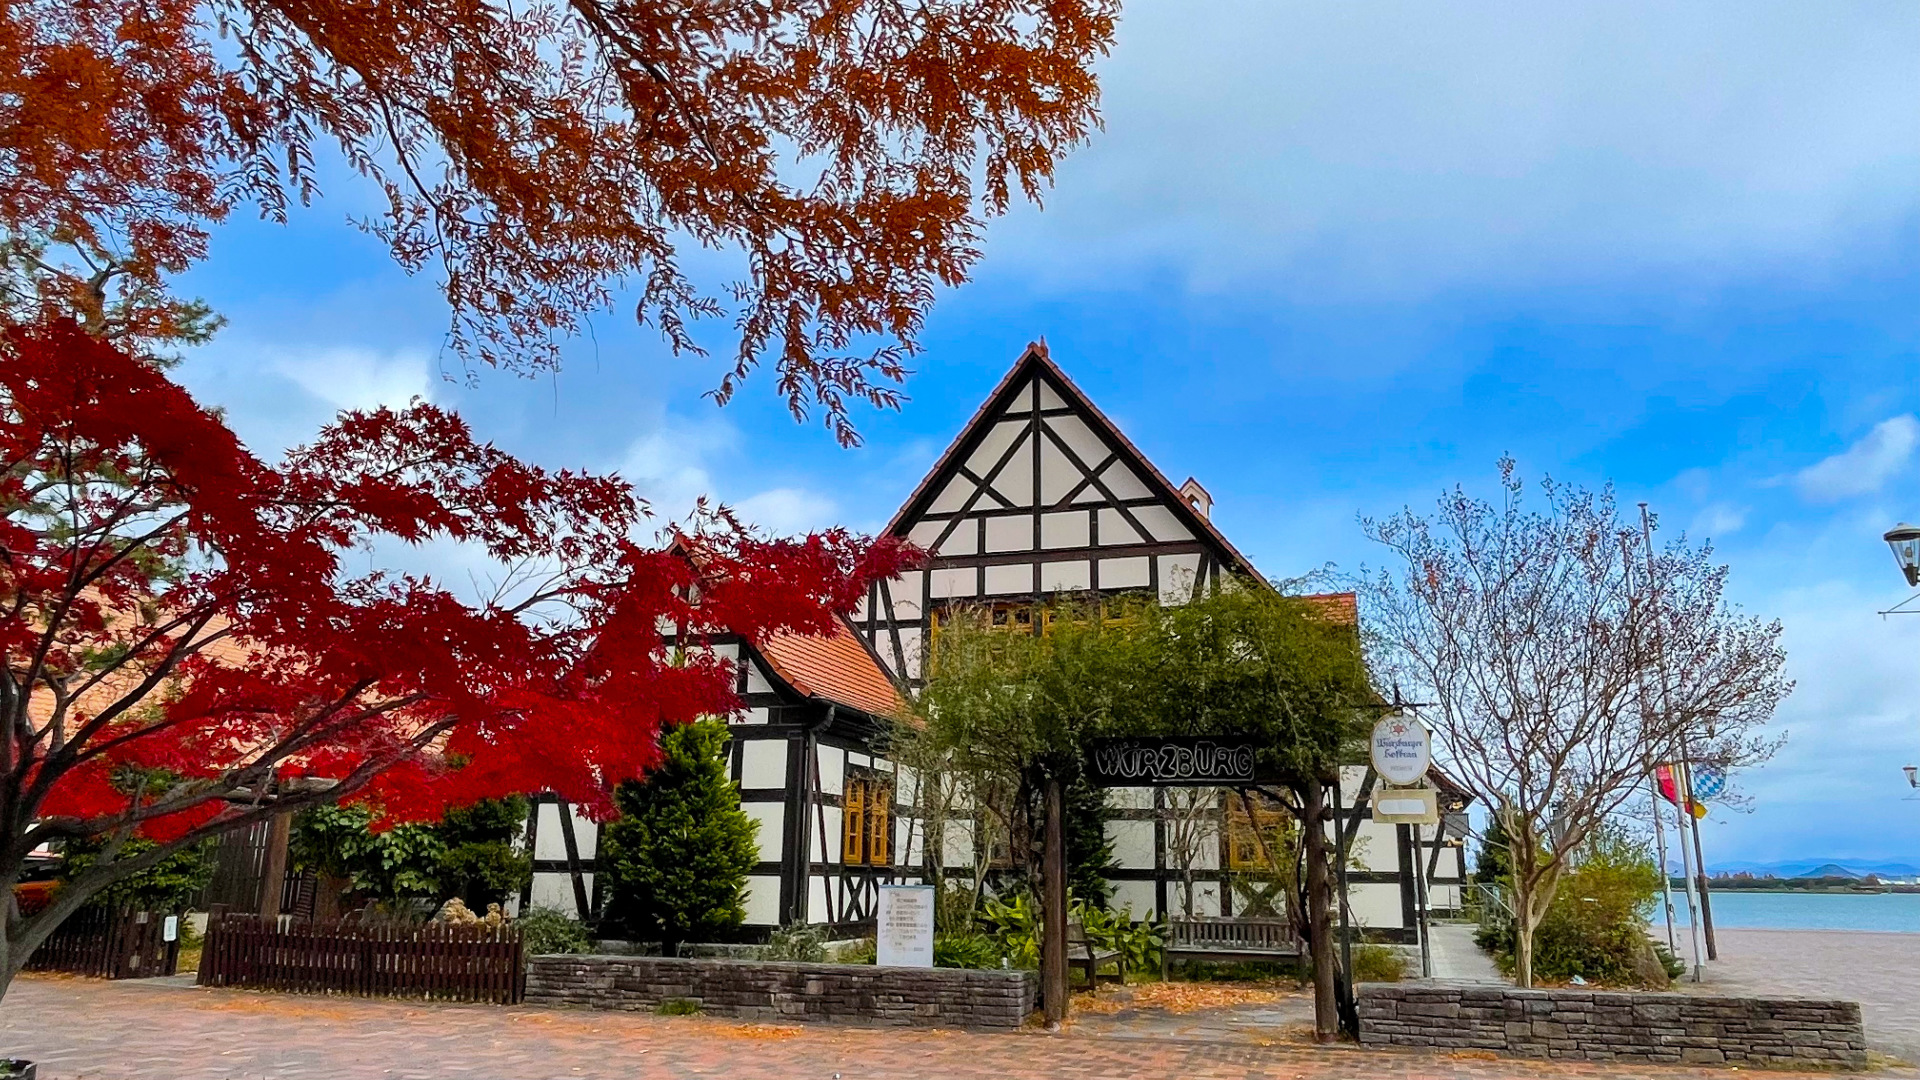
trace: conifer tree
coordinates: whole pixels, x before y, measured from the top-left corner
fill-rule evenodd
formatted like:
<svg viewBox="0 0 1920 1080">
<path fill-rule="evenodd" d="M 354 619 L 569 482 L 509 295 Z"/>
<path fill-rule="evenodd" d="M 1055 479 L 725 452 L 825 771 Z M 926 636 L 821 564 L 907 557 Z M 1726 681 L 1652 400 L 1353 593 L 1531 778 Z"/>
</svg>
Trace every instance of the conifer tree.
<svg viewBox="0 0 1920 1080">
<path fill-rule="evenodd" d="M 743 923 L 746 876 L 758 860 L 757 823 L 740 809 L 739 790 L 728 776 L 726 752 L 729 735 L 723 721 L 705 720 L 669 728 L 660 735 L 662 762 L 645 780 L 624 782 L 614 796 L 621 816 L 603 830 L 601 850 L 611 894 L 610 921 L 645 940 L 660 940 L 664 955 L 676 955 L 680 943 L 725 933 Z"/>
</svg>

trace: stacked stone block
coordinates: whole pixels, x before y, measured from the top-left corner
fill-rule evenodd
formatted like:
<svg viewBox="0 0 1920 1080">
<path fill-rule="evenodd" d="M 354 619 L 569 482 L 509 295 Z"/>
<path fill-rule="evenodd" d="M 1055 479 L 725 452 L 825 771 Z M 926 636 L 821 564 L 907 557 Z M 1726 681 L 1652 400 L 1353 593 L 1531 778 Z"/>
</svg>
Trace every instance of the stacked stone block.
<svg viewBox="0 0 1920 1080">
<path fill-rule="evenodd" d="M 1605 1061 L 1863 1068 L 1866 1063 L 1866 1045 L 1859 1004 L 1853 1002 L 1701 996 L 1677 993 L 1636 993 L 1430 984 L 1362 985 L 1359 996 L 1360 1041 L 1363 1045 L 1486 1050 L 1523 1057 Z"/>
<path fill-rule="evenodd" d="M 525 999 L 529 1004 L 578 1005 L 608 1009 L 653 1011 L 669 1000 L 691 1001 L 705 1014 L 788 1021 L 825 1020 L 884 1025 L 1016 1029 L 1036 1007 L 1039 980 L 1033 972 L 906 968 L 854 965 L 601 955 L 548 955 L 529 960 Z"/>
</svg>

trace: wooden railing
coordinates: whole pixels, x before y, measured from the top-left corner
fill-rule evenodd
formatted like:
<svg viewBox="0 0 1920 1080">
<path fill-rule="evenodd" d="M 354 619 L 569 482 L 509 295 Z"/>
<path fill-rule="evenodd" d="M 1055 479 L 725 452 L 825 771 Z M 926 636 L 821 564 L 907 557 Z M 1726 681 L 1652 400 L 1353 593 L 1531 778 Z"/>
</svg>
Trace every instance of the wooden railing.
<svg viewBox="0 0 1920 1080">
<path fill-rule="evenodd" d="M 210 917 L 199 970 L 199 985 L 385 997 L 425 997 L 434 999 L 516 1004 L 524 995 L 523 944 L 514 928 L 433 924 L 417 926 L 295 922 L 224 913 Z"/>
<path fill-rule="evenodd" d="M 61 923 L 27 961 L 26 970 L 53 971 L 115 979 L 174 975 L 178 952 L 178 917 L 174 923 L 176 932 L 172 941 L 164 940 L 168 914 L 104 906 L 86 906 Z"/>
</svg>

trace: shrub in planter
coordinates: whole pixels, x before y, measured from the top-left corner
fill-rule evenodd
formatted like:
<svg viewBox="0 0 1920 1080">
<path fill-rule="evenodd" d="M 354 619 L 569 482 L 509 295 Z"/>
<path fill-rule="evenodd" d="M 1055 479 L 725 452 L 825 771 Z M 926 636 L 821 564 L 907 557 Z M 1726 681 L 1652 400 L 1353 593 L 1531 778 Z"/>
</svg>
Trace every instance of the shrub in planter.
<svg viewBox="0 0 1920 1080">
<path fill-rule="evenodd" d="M 997 969 L 1002 966 L 1003 956 L 999 942 L 993 937 L 979 933 L 941 934 L 934 938 L 933 959 L 935 967 L 973 969 Z"/>
<path fill-rule="evenodd" d="M 987 898 L 976 921 L 996 939 L 1003 956 L 1008 957 L 1012 967 L 1030 969 L 1038 968 L 1038 944 L 1041 923 L 1037 907 L 1029 893 L 1019 892 L 1007 899 Z"/>
<path fill-rule="evenodd" d="M 820 962 L 826 959 L 827 926 L 820 924 L 803 925 L 793 924 L 774 930 L 761 954 L 764 959 L 772 961 L 807 962 Z"/>
<path fill-rule="evenodd" d="M 667 728 L 659 735 L 663 760 L 643 781 L 622 782 L 615 795 L 621 816 L 602 829 L 599 864 L 609 883 L 608 923 L 625 928 L 634 939 L 661 941 L 663 954 L 676 956 L 679 944 L 732 933 L 743 923 L 747 873 L 758 863 L 757 823 L 740 809 L 739 791 L 729 777 L 726 753 L 729 733 L 723 721 L 703 721 Z"/>
<path fill-rule="evenodd" d="M 841 948 L 834 959 L 835 963 L 858 965 L 872 965 L 877 963 L 877 939 L 868 937 Z"/>
<path fill-rule="evenodd" d="M 1406 977 L 1408 967 L 1406 957 L 1398 951 L 1386 945 L 1374 943 L 1361 943 L 1355 945 L 1353 952 L 1354 982 L 1396 982 Z"/>
<path fill-rule="evenodd" d="M 1534 970 L 1537 977 L 1558 982 L 1578 976 L 1591 983 L 1662 988 L 1671 980 L 1671 969 L 1657 952 L 1648 932 L 1648 919 L 1660 890 L 1659 869 L 1642 844 L 1616 827 L 1598 832 L 1578 853 L 1578 863 L 1563 875 L 1551 904 L 1535 933 Z M 1512 969 L 1513 930 L 1510 925 L 1487 928 L 1476 939 L 1491 952 L 1504 971 Z"/>
<path fill-rule="evenodd" d="M 521 932 L 524 956 L 585 953 L 591 950 L 591 944 L 586 926 L 560 910 L 544 907 L 534 907 L 520 916 L 511 924 Z"/>
<path fill-rule="evenodd" d="M 1090 904 L 1078 903 L 1073 906 L 1073 915 L 1084 927 L 1088 938 L 1098 949 L 1116 951 L 1124 956 L 1127 971 L 1143 971 L 1157 969 L 1164 938 L 1162 926 L 1150 921 L 1134 921 L 1130 907 L 1117 912 Z"/>
</svg>

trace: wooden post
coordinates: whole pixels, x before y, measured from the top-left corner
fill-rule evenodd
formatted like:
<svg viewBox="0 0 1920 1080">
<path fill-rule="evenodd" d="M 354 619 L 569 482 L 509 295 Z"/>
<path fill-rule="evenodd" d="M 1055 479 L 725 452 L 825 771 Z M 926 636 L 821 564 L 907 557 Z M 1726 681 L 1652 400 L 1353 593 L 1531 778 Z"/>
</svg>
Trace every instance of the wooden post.
<svg viewBox="0 0 1920 1080">
<path fill-rule="evenodd" d="M 1044 890 L 1043 911 L 1044 923 L 1041 953 L 1042 983 L 1042 1001 L 1045 1019 L 1050 1028 L 1059 1026 L 1067 1016 L 1069 987 L 1066 949 L 1067 895 L 1062 783 L 1056 775 L 1046 780 L 1043 886 Z"/>
<path fill-rule="evenodd" d="M 1346 830 L 1357 827 L 1357 822 L 1348 821 L 1339 775 L 1336 770 L 1333 787 L 1335 873 L 1338 891 L 1341 960 L 1336 988 L 1341 1027 L 1353 1039 L 1358 1040 L 1357 998 L 1352 956 L 1353 928 L 1350 924 L 1350 899 L 1347 862 L 1351 838 Z M 1366 792 L 1363 782 L 1361 795 Z"/>
<path fill-rule="evenodd" d="M 263 861 L 258 910 L 262 919 L 277 919 L 281 912 L 290 833 L 291 813 L 277 813 L 271 819 Z"/>
<path fill-rule="evenodd" d="M 1306 780 L 1306 798 L 1304 804 L 1309 943 L 1314 985 L 1315 1041 L 1321 1043 L 1337 1042 L 1339 1025 L 1329 904 L 1331 891 L 1328 871 L 1328 847 L 1324 828 L 1327 815 L 1325 784 L 1318 775 L 1309 775 Z"/>
</svg>

